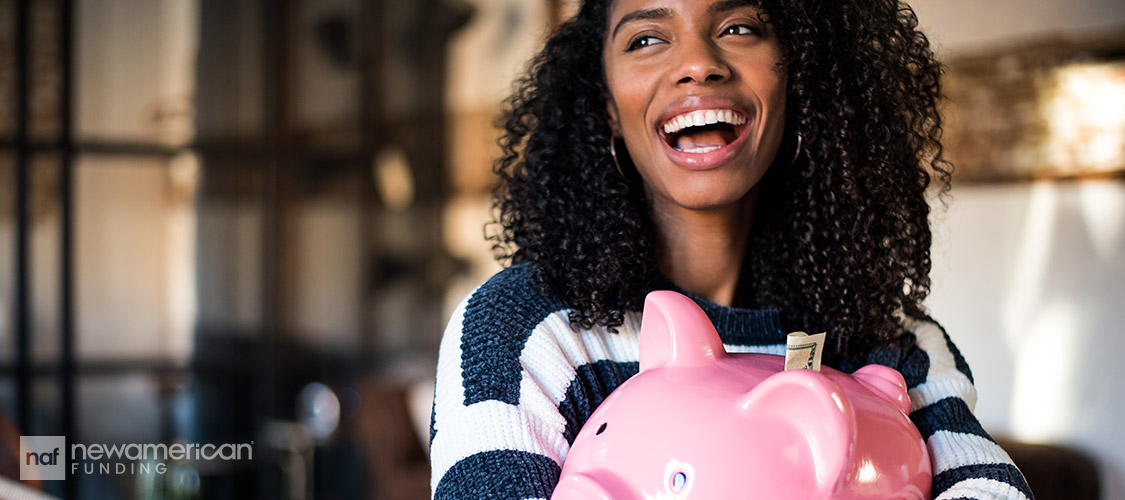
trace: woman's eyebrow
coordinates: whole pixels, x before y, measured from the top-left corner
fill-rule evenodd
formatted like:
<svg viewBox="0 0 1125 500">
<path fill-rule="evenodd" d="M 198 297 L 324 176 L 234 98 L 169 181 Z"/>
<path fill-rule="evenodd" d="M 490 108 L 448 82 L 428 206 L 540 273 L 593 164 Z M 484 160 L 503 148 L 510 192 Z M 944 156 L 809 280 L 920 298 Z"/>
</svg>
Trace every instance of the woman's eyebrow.
<svg viewBox="0 0 1125 500">
<path fill-rule="evenodd" d="M 655 9 L 647 9 L 634 11 L 624 15 L 614 28 L 612 36 L 615 38 L 621 28 L 629 22 L 641 20 L 660 19 L 667 19 L 672 17 L 672 10 L 665 8 L 657 8 Z"/>
<path fill-rule="evenodd" d="M 714 14 L 721 13 L 744 7 L 758 7 L 759 3 L 758 1 L 750 0 L 721 0 L 710 5 L 708 8 L 709 13 Z"/>
<path fill-rule="evenodd" d="M 672 13 L 670 9 L 664 8 L 658 8 L 654 9 L 644 9 L 631 12 L 623 16 L 616 25 L 611 36 L 615 37 L 623 26 L 629 22 L 641 20 L 658 19 L 666 19 L 672 17 Z M 757 7 L 760 3 L 755 0 L 722 0 L 713 3 L 708 7 L 709 13 L 714 14 L 721 13 L 744 7 Z"/>
</svg>

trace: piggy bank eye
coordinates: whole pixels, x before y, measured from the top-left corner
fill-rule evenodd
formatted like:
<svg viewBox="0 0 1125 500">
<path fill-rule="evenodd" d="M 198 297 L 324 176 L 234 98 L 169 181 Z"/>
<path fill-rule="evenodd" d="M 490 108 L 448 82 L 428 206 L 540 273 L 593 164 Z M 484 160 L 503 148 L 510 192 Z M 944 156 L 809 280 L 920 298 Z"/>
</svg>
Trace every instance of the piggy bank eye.
<svg viewBox="0 0 1125 500">
<path fill-rule="evenodd" d="M 603 433 L 607 427 L 607 423 L 602 423 L 597 430 L 595 434 L 595 435 L 599 435 Z"/>
<path fill-rule="evenodd" d="M 683 491 L 687 483 L 687 474 L 682 471 L 676 471 L 672 476 L 670 480 L 670 486 L 673 493 L 679 493 Z"/>
</svg>

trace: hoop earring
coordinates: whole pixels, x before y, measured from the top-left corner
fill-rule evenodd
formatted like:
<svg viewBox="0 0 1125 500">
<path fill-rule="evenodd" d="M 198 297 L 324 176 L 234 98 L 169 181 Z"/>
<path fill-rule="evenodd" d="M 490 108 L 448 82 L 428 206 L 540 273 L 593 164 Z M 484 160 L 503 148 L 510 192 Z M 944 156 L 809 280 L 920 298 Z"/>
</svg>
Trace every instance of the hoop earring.
<svg viewBox="0 0 1125 500">
<path fill-rule="evenodd" d="M 610 151 L 613 162 L 617 170 L 623 179 L 628 180 L 628 179 L 623 172 L 620 166 L 615 148 L 616 138 L 611 136 L 610 141 Z"/>
<path fill-rule="evenodd" d="M 797 134 L 797 144 L 795 152 L 793 157 L 791 161 L 791 165 L 795 163 L 799 157 L 802 151 L 802 136 L 799 134 Z"/>
</svg>

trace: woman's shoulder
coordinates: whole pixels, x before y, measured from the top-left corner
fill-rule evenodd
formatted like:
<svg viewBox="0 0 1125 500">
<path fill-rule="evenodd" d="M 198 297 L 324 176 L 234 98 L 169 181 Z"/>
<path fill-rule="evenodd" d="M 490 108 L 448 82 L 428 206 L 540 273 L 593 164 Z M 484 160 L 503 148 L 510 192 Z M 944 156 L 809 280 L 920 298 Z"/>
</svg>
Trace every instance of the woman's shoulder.
<svg viewBox="0 0 1125 500">
<path fill-rule="evenodd" d="M 520 399 L 520 383 L 523 371 L 529 368 L 523 353 L 531 346 L 536 355 L 530 361 L 562 369 L 568 358 L 557 354 L 566 350 L 582 334 L 571 329 L 565 304 L 542 289 L 528 265 L 514 265 L 501 271 L 480 285 L 463 300 L 454 313 L 446 330 L 440 359 L 448 358 L 450 370 L 461 372 L 467 404 L 494 399 L 516 405 Z"/>
<path fill-rule="evenodd" d="M 464 357 L 484 361 L 476 358 L 500 356 L 515 360 L 532 333 L 550 318 L 556 318 L 550 324 L 569 325 L 566 320 L 568 311 L 563 302 L 544 290 L 540 285 L 531 266 L 524 264 L 519 264 L 503 269 L 472 291 L 458 306 L 450 320 L 446 335 L 454 337 L 461 347 Z"/>
<path fill-rule="evenodd" d="M 465 298 L 462 304 L 465 319 L 490 324 L 494 327 L 512 326 L 529 322 L 536 324 L 550 314 L 566 310 L 566 306 L 558 297 L 543 288 L 536 277 L 534 269 L 529 264 L 516 264 L 502 270 L 481 284 Z"/>
<path fill-rule="evenodd" d="M 875 347 L 869 355 L 867 362 L 894 367 L 902 373 L 909 387 L 913 387 L 922 383 L 935 372 L 955 371 L 961 373 L 971 382 L 972 376 L 968 364 L 942 325 L 930 317 L 918 318 L 900 317 L 901 333 L 894 343 Z"/>
</svg>

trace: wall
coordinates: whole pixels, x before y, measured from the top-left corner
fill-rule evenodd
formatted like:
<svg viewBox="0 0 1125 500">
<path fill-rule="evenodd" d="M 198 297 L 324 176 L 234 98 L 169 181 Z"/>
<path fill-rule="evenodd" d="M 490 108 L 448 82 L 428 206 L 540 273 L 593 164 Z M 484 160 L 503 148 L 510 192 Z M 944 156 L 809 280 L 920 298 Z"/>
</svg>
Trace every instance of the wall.
<svg viewBox="0 0 1125 500">
<path fill-rule="evenodd" d="M 1000 47 L 1055 38 L 1086 36 L 1092 33 L 1119 32 L 1125 24 L 1125 3 L 1118 0 L 1080 0 L 1070 1 L 1046 0 L 911 0 L 907 2 L 916 10 L 922 28 L 941 54 L 981 53 Z"/>
<path fill-rule="evenodd" d="M 935 218 L 934 290 L 929 303 L 932 313 L 947 329 L 971 365 L 980 392 L 976 413 L 989 432 L 1032 442 L 1059 443 L 1082 450 L 1100 462 L 1104 498 L 1125 499 L 1125 432 L 1119 422 L 1125 410 L 1120 381 L 1125 379 L 1125 365 L 1117 361 L 1125 346 L 1125 336 L 1120 335 L 1125 313 L 1120 306 L 1125 295 L 1125 181 L 1104 181 L 966 186 L 955 186 L 952 204 Z"/>
<path fill-rule="evenodd" d="M 969 185 L 955 185 L 949 207 L 935 213 L 934 288 L 929 304 L 933 315 L 944 324 L 973 367 L 980 395 L 976 413 L 989 431 L 1032 442 L 1061 443 L 1085 452 L 1099 461 L 1104 499 L 1125 499 L 1125 432 L 1119 424 L 1125 405 L 1119 381 L 1125 379 L 1125 364 L 1116 361 L 1125 346 L 1125 337 L 1120 334 L 1125 314 L 1120 306 L 1125 299 L 1125 180 L 1089 181 Z M 994 51 L 1055 40 L 1106 35 L 1125 31 L 1125 3 L 1114 0 L 1055 1 L 1051 0 L 913 0 L 921 24 L 943 58 L 987 54 Z"/>
</svg>

